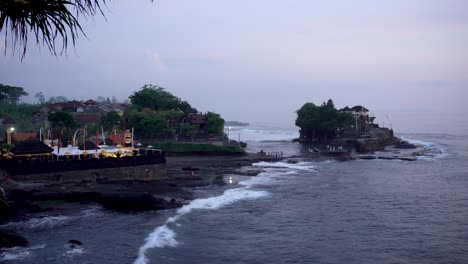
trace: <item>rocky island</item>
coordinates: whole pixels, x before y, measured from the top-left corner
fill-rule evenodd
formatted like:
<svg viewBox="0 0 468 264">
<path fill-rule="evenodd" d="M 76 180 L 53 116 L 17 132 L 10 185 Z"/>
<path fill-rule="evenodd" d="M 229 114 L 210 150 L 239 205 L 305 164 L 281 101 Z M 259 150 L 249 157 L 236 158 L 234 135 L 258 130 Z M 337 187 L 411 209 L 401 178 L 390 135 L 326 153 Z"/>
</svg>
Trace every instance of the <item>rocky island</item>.
<svg viewBox="0 0 468 264">
<path fill-rule="evenodd" d="M 300 136 L 296 141 L 304 145 L 309 147 L 310 152 L 316 155 L 324 155 L 341 156 L 346 159 L 363 158 L 378 158 L 377 156 L 367 155 L 361 155 L 380 151 L 384 151 L 387 146 L 394 146 L 399 149 L 411 149 L 417 147 L 406 142 L 395 136 L 392 129 L 381 127 L 375 122 L 375 117 L 371 116 L 368 109 L 365 106 L 357 105 L 351 108 L 347 106 L 339 110 L 335 108 L 334 102 L 330 99 L 318 107 L 313 103 L 305 103 L 297 112 L 296 126 L 300 128 Z M 413 154 L 404 153 L 403 155 L 383 156 L 379 158 L 388 159 L 399 159 L 411 161 L 416 159 Z"/>
</svg>

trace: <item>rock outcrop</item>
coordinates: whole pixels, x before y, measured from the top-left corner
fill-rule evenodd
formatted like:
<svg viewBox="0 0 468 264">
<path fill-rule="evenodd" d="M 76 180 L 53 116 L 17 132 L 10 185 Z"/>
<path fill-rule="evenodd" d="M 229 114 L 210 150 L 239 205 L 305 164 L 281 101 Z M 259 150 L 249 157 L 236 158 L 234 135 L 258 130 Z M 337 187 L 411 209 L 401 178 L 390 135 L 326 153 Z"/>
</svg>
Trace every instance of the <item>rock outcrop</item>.
<svg viewBox="0 0 468 264">
<path fill-rule="evenodd" d="M 22 236 L 14 232 L 10 231 L 4 231 L 0 230 L 0 248 L 22 247 L 28 246 L 28 241 Z"/>
</svg>

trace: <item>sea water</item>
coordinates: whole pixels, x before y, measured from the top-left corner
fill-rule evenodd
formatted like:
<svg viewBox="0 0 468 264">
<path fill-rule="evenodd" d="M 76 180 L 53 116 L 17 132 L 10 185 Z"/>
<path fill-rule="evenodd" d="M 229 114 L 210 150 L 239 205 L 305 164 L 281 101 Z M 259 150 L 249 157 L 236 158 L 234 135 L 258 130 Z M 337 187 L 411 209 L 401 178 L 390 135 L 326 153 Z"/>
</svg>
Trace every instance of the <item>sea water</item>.
<svg viewBox="0 0 468 264">
<path fill-rule="evenodd" d="M 31 247 L 10 249 L 0 253 L 0 262 L 11 263 L 425 263 L 468 263 L 468 170 L 468 134 L 464 123 L 457 122 L 459 126 L 451 126 L 445 130 L 414 130 L 415 123 L 408 134 L 402 126 L 398 135 L 426 150 L 416 161 L 384 160 L 364 160 L 344 162 L 261 162 L 253 164 L 251 169 L 260 170 L 259 176 L 226 175 L 227 186 L 210 186 L 197 189 L 197 199 L 179 209 L 125 214 L 105 210 L 95 205 L 70 205 L 74 210 L 65 210 L 63 215 L 39 215 L 23 221 L 5 224 L 2 228 L 14 230 L 26 236 L 31 243 Z M 289 141 L 297 135 L 297 128 L 252 125 L 248 127 L 231 128 L 230 136 L 237 140 L 234 131 L 239 131 L 241 140 L 248 142 L 250 150 L 281 151 L 287 155 L 300 154 L 300 146 Z M 79 249 L 70 249 L 66 244 L 69 239 L 78 239 L 84 244 Z"/>
</svg>

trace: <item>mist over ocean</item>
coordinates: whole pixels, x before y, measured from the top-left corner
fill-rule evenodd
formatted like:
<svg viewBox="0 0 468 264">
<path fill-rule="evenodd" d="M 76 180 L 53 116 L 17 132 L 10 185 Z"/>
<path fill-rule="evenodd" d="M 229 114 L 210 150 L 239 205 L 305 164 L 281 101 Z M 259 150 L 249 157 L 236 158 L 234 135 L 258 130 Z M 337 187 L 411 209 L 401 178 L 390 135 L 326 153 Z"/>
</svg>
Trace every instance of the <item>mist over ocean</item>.
<svg viewBox="0 0 468 264">
<path fill-rule="evenodd" d="M 283 162 L 270 163 L 264 162 L 253 164 L 251 169 L 258 169 L 261 173 L 255 177 L 225 175 L 227 186 L 210 186 L 196 189 L 197 199 L 177 210 L 154 211 L 126 214 L 103 209 L 97 205 L 69 204 L 60 215 L 36 214 L 26 221 L 6 223 L 2 228 L 17 231 L 29 240 L 31 246 L 27 248 L 16 248 L 0 253 L 0 262 L 6 263 L 258 263 L 465 263 L 468 259 L 468 166 L 468 119 L 464 116 L 455 114 L 423 116 L 408 113 L 391 116 L 396 134 L 425 149 L 430 153 L 413 162 L 390 160 L 365 160 L 342 162 L 301 162 L 294 164 Z M 280 127 L 266 124 L 252 124 L 246 127 L 230 127 L 229 132 L 232 139 L 248 142 L 248 151 L 281 151 L 287 156 L 300 154 L 301 146 L 290 141 L 299 135 L 293 125 Z M 69 239 L 79 239 L 84 246 L 74 249 L 65 246 Z"/>
</svg>

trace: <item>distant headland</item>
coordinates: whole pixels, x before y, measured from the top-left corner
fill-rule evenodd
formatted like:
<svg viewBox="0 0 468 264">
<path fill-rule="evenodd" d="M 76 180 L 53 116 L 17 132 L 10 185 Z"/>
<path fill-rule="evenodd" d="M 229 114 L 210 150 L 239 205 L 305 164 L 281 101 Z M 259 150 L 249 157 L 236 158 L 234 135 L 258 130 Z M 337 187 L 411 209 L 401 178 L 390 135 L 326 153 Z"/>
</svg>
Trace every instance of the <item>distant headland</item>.
<svg viewBox="0 0 468 264">
<path fill-rule="evenodd" d="M 409 148 L 414 147 L 409 144 L 394 136 L 394 131 L 390 128 L 381 127 L 375 123 L 375 117 L 369 114 L 369 109 L 361 105 L 357 105 L 351 108 L 347 106 L 338 110 L 335 107 L 333 100 L 330 99 L 319 106 L 310 102 L 303 105 L 297 112 L 297 118 L 295 123 L 300 129 L 300 137 L 294 141 L 311 146 L 310 150 L 313 152 L 330 153 L 342 153 L 346 152 L 365 153 L 384 150 L 385 146 L 395 145 L 401 148 Z"/>
</svg>

